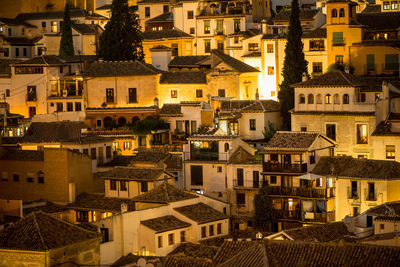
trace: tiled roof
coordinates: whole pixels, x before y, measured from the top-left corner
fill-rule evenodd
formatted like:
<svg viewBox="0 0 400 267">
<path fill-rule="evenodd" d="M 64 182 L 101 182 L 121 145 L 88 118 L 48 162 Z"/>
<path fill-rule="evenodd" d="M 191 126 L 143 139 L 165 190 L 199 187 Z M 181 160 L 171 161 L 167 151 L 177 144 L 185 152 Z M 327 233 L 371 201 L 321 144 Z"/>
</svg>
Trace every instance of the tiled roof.
<svg viewBox="0 0 400 267">
<path fill-rule="evenodd" d="M 302 38 L 327 38 L 327 32 L 326 28 L 318 28 L 316 29 L 311 31 L 307 31 L 303 32 Z"/>
<path fill-rule="evenodd" d="M 315 15 L 319 12 L 319 9 L 301 9 L 299 15 L 300 20 L 308 20 L 313 19 Z M 286 10 L 278 13 L 276 15 L 273 19 L 273 21 L 289 21 L 291 12 L 290 10 Z"/>
<path fill-rule="evenodd" d="M 95 24 L 73 24 L 72 27 L 73 28 L 77 31 L 82 34 L 94 34 L 98 33 L 99 25 Z"/>
<path fill-rule="evenodd" d="M 196 204 L 174 208 L 174 210 L 188 218 L 198 223 L 199 224 L 226 219 L 229 217 L 211 207 L 203 203 L 198 203 Z"/>
<path fill-rule="evenodd" d="M 236 150 L 232 155 L 229 160 L 230 163 L 237 164 L 251 164 L 258 163 L 255 156 L 246 151 L 242 146 L 239 146 Z"/>
<path fill-rule="evenodd" d="M 83 122 L 76 122 L 65 121 L 61 122 L 33 122 L 28 129 L 22 140 L 23 143 L 51 143 L 62 142 L 62 141 L 79 139 L 81 136 L 81 130 L 84 126 Z"/>
<path fill-rule="evenodd" d="M 374 221 L 378 220 L 385 221 L 391 221 L 396 222 L 400 221 L 400 214 L 397 216 L 389 216 L 381 215 L 374 218 Z"/>
<path fill-rule="evenodd" d="M 106 4 L 104 5 L 103 5 L 99 7 L 96 8 L 96 10 L 106 10 L 111 9 L 112 5 L 113 4 Z"/>
<path fill-rule="evenodd" d="M 171 1 L 167 0 L 143 0 L 136 2 L 139 4 L 156 3 L 168 3 Z"/>
<path fill-rule="evenodd" d="M 0 59 L 0 76 L 10 76 L 11 74 L 11 65 L 19 62 L 22 60 L 6 59 Z"/>
<path fill-rule="evenodd" d="M 366 8 L 360 13 L 376 13 L 381 12 L 381 5 L 379 4 L 370 4 L 366 6 Z"/>
<path fill-rule="evenodd" d="M 155 182 L 157 178 L 158 178 L 164 173 L 164 169 L 150 168 L 127 167 L 115 167 L 115 168 L 109 171 L 103 172 L 99 174 L 99 176 L 106 180 L 109 179 L 127 180 L 138 181 L 142 181 Z"/>
<path fill-rule="evenodd" d="M 230 111 L 246 113 L 249 112 L 263 112 L 276 111 L 280 111 L 280 106 L 279 102 L 272 100 L 232 100 L 228 101 L 221 101 L 221 111 Z"/>
<path fill-rule="evenodd" d="M 293 84 L 292 86 L 297 88 L 298 87 L 346 87 L 365 86 L 368 84 L 359 77 L 339 71 L 331 71 L 324 74 L 300 83 Z"/>
<path fill-rule="evenodd" d="M 249 53 L 245 55 L 241 56 L 244 57 L 261 57 L 261 52 L 252 52 L 250 53 Z"/>
<path fill-rule="evenodd" d="M 396 238 L 400 238 L 400 233 L 398 232 L 389 232 L 391 233 L 375 234 L 357 240 L 361 243 L 371 241 L 387 240 L 391 240 Z"/>
<path fill-rule="evenodd" d="M 0 22 L 2 22 L 7 25 L 13 26 L 17 26 L 22 25 L 31 28 L 37 28 L 37 27 L 26 22 L 11 18 L 0 18 Z"/>
<path fill-rule="evenodd" d="M 203 55 L 199 56 L 177 56 L 172 60 L 170 62 L 168 66 L 169 68 L 174 67 L 196 67 L 200 66 L 198 64 L 204 60 L 209 58 L 210 57 L 206 55 Z"/>
<path fill-rule="evenodd" d="M 16 145 L 21 142 L 22 138 L 23 137 L 17 137 L 13 136 L 15 137 L 2 137 L 1 143 L 4 145 Z"/>
<path fill-rule="evenodd" d="M 179 104 L 164 104 L 161 109 L 159 115 L 160 116 L 183 116 L 182 112 L 181 111 L 181 105 Z"/>
<path fill-rule="evenodd" d="M 22 21 L 30 20 L 47 19 L 63 19 L 64 15 L 64 11 L 55 11 L 51 12 L 40 12 L 24 13 L 20 13 L 16 18 L 17 20 Z M 90 14 L 89 11 L 81 9 L 76 8 L 72 8 L 69 10 L 70 16 L 71 18 L 82 17 L 96 17 L 100 19 L 106 19 L 106 18 L 98 14 L 94 13 Z"/>
<path fill-rule="evenodd" d="M 320 114 L 336 116 L 375 116 L 375 112 L 370 112 L 364 111 L 366 112 L 360 111 L 361 112 L 353 111 L 293 111 L 292 109 L 291 113 L 293 114 L 302 115 L 320 115 Z"/>
<path fill-rule="evenodd" d="M 312 173 L 320 175 L 330 175 L 338 177 L 349 177 L 371 179 L 392 180 L 396 180 L 400 179 L 400 163 L 395 161 L 380 160 L 364 159 L 357 159 L 350 156 L 341 156 L 337 157 L 321 157 L 312 171 Z"/>
<path fill-rule="evenodd" d="M 44 55 L 40 56 L 34 57 L 33 58 L 23 61 L 20 62 L 15 64 L 16 66 L 23 65 L 65 65 L 66 63 L 66 61 L 61 58 L 61 57 L 53 55 Z"/>
<path fill-rule="evenodd" d="M 1 159 L 1 160 L 5 160 L 30 161 L 44 161 L 44 151 L 42 150 L 22 150 L 10 149 L 5 153 Z"/>
<path fill-rule="evenodd" d="M 215 56 L 221 60 L 223 62 L 230 66 L 237 71 L 242 73 L 253 72 L 259 72 L 258 70 L 251 66 L 245 63 L 230 56 L 225 54 L 221 51 L 217 50 L 212 50 L 211 53 L 211 57 Z"/>
<path fill-rule="evenodd" d="M 271 150 L 274 149 L 279 149 L 290 150 L 301 149 L 305 150 L 309 148 L 317 138 L 318 138 L 319 134 L 315 132 L 297 132 L 281 131 L 277 131 L 265 146 L 265 149 Z"/>
<path fill-rule="evenodd" d="M 150 162 L 157 163 L 161 161 L 162 160 L 166 160 L 170 155 L 169 153 L 165 151 L 149 150 L 139 150 L 139 151 L 133 158 L 133 163 L 138 162 Z"/>
<path fill-rule="evenodd" d="M 150 75 L 155 75 L 161 73 L 161 71 L 155 68 L 149 64 L 137 61 L 113 61 L 115 62 L 107 61 L 102 62 L 94 62 L 90 64 L 87 70 L 87 75 L 91 77 L 110 77 L 117 76 Z"/>
<path fill-rule="evenodd" d="M 247 266 L 256 267 L 261 267 L 268 266 L 268 261 L 265 248 L 262 244 L 258 244 L 254 247 L 251 247 L 245 250 L 239 252 L 228 259 L 224 262 L 218 265 L 220 267 L 228 267 L 232 266 L 239 267 L 249 267 Z"/>
<path fill-rule="evenodd" d="M 79 210 L 92 210 L 105 211 L 115 213 L 121 213 L 121 204 L 124 203 L 128 205 L 128 211 L 135 211 L 135 206 L 134 202 L 130 199 L 117 198 L 105 197 L 104 194 L 96 193 L 81 193 L 76 199 L 73 203 L 68 204 L 68 207 Z"/>
<path fill-rule="evenodd" d="M 33 212 L 41 211 L 49 214 L 53 213 L 57 213 L 62 212 L 69 210 L 70 209 L 66 206 L 53 203 L 49 201 L 44 201 L 46 202 L 42 205 L 35 206 L 27 208 L 24 208 L 23 211 L 24 216 Z"/>
<path fill-rule="evenodd" d="M 42 36 L 38 36 L 38 37 L 29 38 L 25 37 L 3 37 L 4 41 L 5 41 L 13 45 L 32 45 L 38 41 L 42 39 Z"/>
<path fill-rule="evenodd" d="M 228 35 L 228 37 L 233 37 L 238 36 L 246 38 L 249 38 L 254 36 L 259 33 L 257 30 L 254 30 L 250 29 L 245 31 L 235 32 L 233 33 Z"/>
<path fill-rule="evenodd" d="M 219 264 L 224 262 L 230 259 L 239 253 L 243 251 L 247 251 L 250 248 L 257 248 L 257 243 L 253 242 L 243 241 L 226 241 L 221 245 L 220 250 L 219 250 L 214 258 L 214 263 Z"/>
<path fill-rule="evenodd" d="M 190 199 L 199 197 L 196 194 L 189 192 L 181 190 L 174 186 L 167 183 L 163 183 L 157 186 L 148 192 L 141 194 L 131 199 L 137 202 L 162 203 L 167 203 Z"/>
<path fill-rule="evenodd" d="M 203 258 L 182 257 L 167 257 L 163 265 L 165 267 L 184 267 L 188 266 L 193 267 L 215 267 L 215 263 L 214 265 L 211 260 Z"/>
<path fill-rule="evenodd" d="M 160 84 L 207 84 L 206 74 L 204 72 L 200 71 L 179 71 L 177 72 L 169 72 L 163 73 L 160 79 Z"/>
<path fill-rule="evenodd" d="M 169 39 L 174 38 L 194 38 L 194 37 L 178 29 L 166 29 L 168 30 L 154 31 L 146 31 L 142 33 L 142 37 L 144 41 L 149 40 Z"/>
<path fill-rule="evenodd" d="M 300 241 L 321 242 L 327 242 L 339 240 L 342 236 L 352 236 L 353 234 L 349 232 L 346 226 L 343 222 L 335 222 L 326 224 L 295 228 L 281 231 L 295 241 Z"/>
<path fill-rule="evenodd" d="M 155 233 L 160 233 L 177 229 L 189 227 L 191 226 L 191 224 L 180 220 L 173 216 L 169 215 L 165 216 L 164 216 L 151 219 L 147 220 L 141 221 L 141 224 L 155 231 L 157 232 Z"/>
<path fill-rule="evenodd" d="M 167 167 L 167 171 L 172 171 L 170 172 L 177 171 L 182 171 L 182 157 L 180 155 L 173 154 L 170 158 L 166 160 Z"/>
<path fill-rule="evenodd" d="M 117 156 L 116 156 L 110 161 L 106 163 L 101 164 L 100 166 L 130 166 L 132 162 L 133 158 L 133 156 L 127 156 L 119 155 Z"/>
<path fill-rule="evenodd" d="M 112 267 L 115 266 L 115 267 L 128 266 L 136 267 L 138 265 L 136 265 L 139 259 L 141 259 L 141 258 L 146 260 L 146 263 L 153 263 L 153 266 L 159 267 L 160 265 L 160 258 L 156 256 L 151 256 L 133 255 L 131 252 L 126 255 L 121 257 L 115 262 L 111 265 Z"/>
<path fill-rule="evenodd" d="M 380 216 L 400 216 L 400 201 L 395 201 L 393 202 L 387 202 L 385 203 L 369 209 L 369 210 L 366 211 L 367 214 L 370 214 Z"/>
<path fill-rule="evenodd" d="M 173 22 L 173 13 L 171 12 L 167 12 L 160 15 L 147 20 L 146 21 L 146 25 L 147 23 L 151 23 L 168 22 Z"/>
<path fill-rule="evenodd" d="M 182 243 L 171 252 L 167 255 L 170 257 L 171 256 L 183 256 L 195 258 L 206 258 L 212 260 L 215 256 L 218 250 L 218 247 L 212 246 L 206 246 L 198 244 L 196 244 L 188 242 L 189 243 Z"/>
<path fill-rule="evenodd" d="M 149 49 L 151 50 L 149 51 L 166 51 L 166 50 L 168 51 L 172 51 L 173 49 L 163 45 L 158 45 Z"/>
<path fill-rule="evenodd" d="M 93 232 L 81 228 L 61 220 L 55 218 L 42 212 L 36 212 L 28 215 L 16 223 L 0 232 L 0 248 L 16 250 L 41 251 L 67 246 L 90 239 L 99 238 L 99 235 Z"/>
<path fill-rule="evenodd" d="M 371 29 L 392 29 L 394 30 L 399 28 L 400 26 L 400 12 L 379 12 L 375 13 L 363 13 L 357 14 L 357 21 L 362 24 L 367 26 Z"/>
</svg>

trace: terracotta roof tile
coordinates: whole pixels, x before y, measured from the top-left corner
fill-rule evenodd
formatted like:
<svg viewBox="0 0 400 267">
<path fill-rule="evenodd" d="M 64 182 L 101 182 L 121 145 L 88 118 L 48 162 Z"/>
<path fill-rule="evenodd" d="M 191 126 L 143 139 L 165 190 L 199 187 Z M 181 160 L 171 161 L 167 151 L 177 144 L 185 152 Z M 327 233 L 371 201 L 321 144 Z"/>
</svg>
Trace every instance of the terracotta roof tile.
<svg viewBox="0 0 400 267">
<path fill-rule="evenodd" d="M 280 106 L 279 102 L 272 100 L 233 100 L 229 101 L 221 101 L 221 111 L 228 112 L 226 111 L 233 112 L 263 112 L 276 111 L 280 111 Z"/>
<path fill-rule="evenodd" d="M 239 252 L 235 255 L 234 255 L 221 264 L 217 265 L 220 267 L 228 267 L 232 266 L 239 267 L 249 267 L 247 266 L 256 267 L 261 267 L 268 266 L 268 259 L 267 259 L 265 247 L 261 244 L 257 244 L 255 247 L 251 247 L 245 250 Z"/>
<path fill-rule="evenodd" d="M 157 163 L 170 157 L 170 155 L 168 152 L 159 150 L 139 150 L 139 151 L 133 158 L 133 163 L 138 162 L 150 162 Z"/>
<path fill-rule="evenodd" d="M 224 262 L 228 260 L 236 255 L 241 252 L 249 249 L 250 248 L 257 248 L 257 243 L 249 241 L 225 241 L 221 246 L 220 250 L 217 253 L 214 259 L 214 263 L 219 264 Z"/>
<path fill-rule="evenodd" d="M 53 203 L 49 201 L 46 201 L 42 204 L 44 205 L 33 206 L 35 207 L 24 208 L 23 211 L 24 216 L 33 212 L 41 211 L 49 214 L 54 213 L 63 212 L 68 210 L 70 209 L 66 206 Z"/>
<path fill-rule="evenodd" d="M 163 72 L 149 64 L 137 61 L 104 61 L 102 62 L 94 62 L 90 64 L 87 70 L 87 76 L 94 77 L 101 77 L 122 76 L 147 75 L 155 75 Z"/>
<path fill-rule="evenodd" d="M 237 164 L 251 164 L 260 163 L 260 162 L 256 160 L 256 157 L 248 152 L 241 146 L 240 145 L 232 155 L 229 160 L 230 163 Z"/>
<path fill-rule="evenodd" d="M 167 12 L 162 14 L 147 20 L 146 21 L 146 25 L 147 23 L 151 23 L 168 22 L 173 22 L 173 13 L 171 12 Z"/>
<path fill-rule="evenodd" d="M 209 58 L 209 56 L 205 55 L 201 55 L 203 56 L 177 56 L 172 60 L 171 61 L 168 66 L 169 68 L 174 67 L 196 67 L 200 66 L 198 64 L 204 60 Z"/>
<path fill-rule="evenodd" d="M 135 211 L 135 205 L 134 201 L 130 199 L 118 198 L 105 197 L 104 194 L 96 193 L 81 193 L 76 199 L 73 203 L 68 204 L 68 207 L 79 210 L 79 209 L 86 210 L 92 210 L 105 211 L 115 213 L 121 213 L 121 204 L 124 203 L 128 205 L 128 211 Z"/>
<path fill-rule="evenodd" d="M 160 116 L 183 116 L 182 112 L 181 111 L 181 105 L 179 104 L 164 104 L 161 109 L 159 115 Z"/>
<path fill-rule="evenodd" d="M 79 139 L 81 136 L 81 130 L 84 126 L 83 122 L 66 122 L 34 122 L 31 124 L 23 138 L 23 143 L 56 143 L 68 140 L 75 139 Z"/>
<path fill-rule="evenodd" d="M 344 236 L 352 236 L 353 234 L 349 232 L 346 226 L 343 222 L 336 222 L 320 225 L 316 225 L 304 227 L 295 228 L 281 231 L 283 232 L 295 241 L 305 241 L 326 242 L 335 241 L 339 239 Z"/>
<path fill-rule="evenodd" d="M 29 20 L 50 19 L 63 19 L 64 15 L 64 11 L 55 11 L 51 12 L 40 12 L 24 13 L 20 13 L 16 18 L 17 20 L 24 21 Z M 106 19 L 106 18 L 98 14 L 94 13 L 89 13 L 89 11 L 77 8 L 72 8 L 68 11 L 70 12 L 70 16 L 71 18 L 82 17 L 97 17 L 102 19 Z"/>
<path fill-rule="evenodd" d="M 400 201 L 396 201 L 392 202 L 387 202 L 385 203 L 369 209 L 369 210 L 366 211 L 366 213 L 379 216 L 400 216 Z"/>
<path fill-rule="evenodd" d="M 176 38 L 194 38 L 194 37 L 178 29 L 166 29 L 168 30 L 154 31 L 146 31 L 142 33 L 142 37 L 144 41 L 151 40 L 167 39 Z"/>
<path fill-rule="evenodd" d="M 305 150 L 309 148 L 317 138 L 318 138 L 319 134 L 315 132 L 295 132 L 281 131 L 277 131 L 265 146 L 265 149 L 271 150 L 274 149 L 287 149 L 291 150 L 296 149 L 301 149 Z"/>
<path fill-rule="evenodd" d="M 368 26 L 369 29 L 392 29 L 394 30 L 399 28 L 400 26 L 400 12 L 375 12 L 371 13 L 363 13 L 357 14 L 357 21 L 362 24 Z"/>
<path fill-rule="evenodd" d="M 147 220 L 141 221 L 141 224 L 155 231 L 157 232 L 155 233 L 160 233 L 164 232 L 178 229 L 182 228 L 186 228 L 191 226 L 191 224 L 180 220 L 173 216 L 169 215 L 165 216 L 164 216 L 151 219 Z"/>
<path fill-rule="evenodd" d="M 174 186 L 167 183 L 163 183 L 157 186 L 148 192 L 132 198 L 135 202 L 139 202 L 160 203 L 167 203 L 190 199 L 199 197 L 196 194 L 189 192 L 181 190 Z"/>
<path fill-rule="evenodd" d="M 206 246 L 198 244 L 196 244 L 188 242 L 189 243 L 182 243 L 171 252 L 167 255 L 170 256 L 183 256 L 195 258 L 206 258 L 212 260 L 216 254 L 219 248 L 214 246 Z"/>
<path fill-rule="evenodd" d="M 195 267 L 215 267 L 215 263 L 214 265 L 211 260 L 203 258 L 182 257 L 167 257 L 166 261 L 165 261 L 163 266 L 166 267 L 188 267 L 186 266 Z"/>
<path fill-rule="evenodd" d="M 115 167 L 114 169 L 105 172 L 99 173 L 99 177 L 100 177 L 107 180 L 108 179 L 128 180 L 137 181 L 144 181 L 155 182 L 157 178 L 158 178 L 164 173 L 164 169 L 154 168 L 149 168 L 129 167 Z"/>
<path fill-rule="evenodd" d="M 228 218 L 228 216 L 227 216 L 222 213 L 203 203 L 199 203 L 191 205 L 175 208 L 174 209 L 174 210 L 188 218 L 198 223 L 199 224 L 201 224 L 214 221 L 221 220 Z"/>
<path fill-rule="evenodd" d="M 42 212 L 36 212 L 28 215 L 16 223 L 0 232 L 0 248 L 18 250 L 41 251 L 67 246 L 90 239 L 101 238 L 98 234 L 81 228 L 61 220 L 55 218 Z"/>
<path fill-rule="evenodd" d="M 331 87 L 335 86 L 342 87 L 354 87 L 365 86 L 368 84 L 362 78 L 349 74 L 345 73 L 341 71 L 331 71 L 324 74 L 300 83 L 293 84 L 292 86 L 297 88 L 306 87 Z"/>
</svg>

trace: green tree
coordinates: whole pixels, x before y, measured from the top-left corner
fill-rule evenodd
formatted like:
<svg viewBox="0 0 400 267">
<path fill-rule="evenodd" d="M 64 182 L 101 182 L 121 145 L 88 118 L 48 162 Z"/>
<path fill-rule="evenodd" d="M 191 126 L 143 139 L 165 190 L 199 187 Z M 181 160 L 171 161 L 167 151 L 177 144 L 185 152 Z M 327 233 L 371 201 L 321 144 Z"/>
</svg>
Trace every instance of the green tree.
<svg viewBox="0 0 400 267">
<path fill-rule="evenodd" d="M 273 207 L 272 201 L 268 195 L 268 185 L 266 184 L 259 189 L 258 195 L 257 193 L 254 198 L 255 216 L 255 227 L 261 230 L 270 232 L 273 224 L 277 222 L 278 218 L 277 211 Z"/>
<path fill-rule="evenodd" d="M 61 38 L 60 42 L 59 55 L 62 56 L 72 56 L 74 55 L 74 51 L 72 33 L 72 23 L 70 18 L 69 9 L 69 5 L 67 4 L 66 3 L 64 13 L 64 17 L 63 21 L 61 25 Z"/>
<path fill-rule="evenodd" d="M 136 60 L 143 61 L 144 57 L 142 44 L 142 40 L 138 16 L 133 11 L 129 9 L 127 0 L 113 0 L 111 9 L 112 13 L 110 20 L 105 27 L 105 29 L 100 38 L 100 48 L 99 52 L 100 56 L 104 58 L 104 60 L 111 60 L 115 61 L 122 60 Z"/>
<path fill-rule="evenodd" d="M 147 134 L 151 133 L 151 131 L 163 130 L 164 129 L 169 129 L 169 124 L 163 120 L 151 117 L 148 117 L 136 123 L 132 128 L 133 133 L 138 135 L 143 134 Z"/>
<path fill-rule="evenodd" d="M 265 141 L 269 141 L 276 132 L 277 130 L 272 122 L 268 121 L 268 127 L 264 127 L 264 129 L 262 133 L 263 133 Z"/>
<path fill-rule="evenodd" d="M 303 48 L 303 44 L 301 40 L 302 34 L 302 30 L 299 17 L 300 9 L 299 11 L 298 0 L 292 0 L 290 20 L 287 36 L 287 41 L 285 49 L 285 54 L 284 65 L 282 73 L 283 77 L 283 81 L 280 86 L 280 90 L 278 96 L 281 106 L 281 114 L 283 118 L 283 129 L 291 130 L 291 123 L 289 111 L 294 107 L 294 90 L 291 85 L 302 81 L 303 72 L 307 74 L 307 62 L 304 55 Z"/>
</svg>

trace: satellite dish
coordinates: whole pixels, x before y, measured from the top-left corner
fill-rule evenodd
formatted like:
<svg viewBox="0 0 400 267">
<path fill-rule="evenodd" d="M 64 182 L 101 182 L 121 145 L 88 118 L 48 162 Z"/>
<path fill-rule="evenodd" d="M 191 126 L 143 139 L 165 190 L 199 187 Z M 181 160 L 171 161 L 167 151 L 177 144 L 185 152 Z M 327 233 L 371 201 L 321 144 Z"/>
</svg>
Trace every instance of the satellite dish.
<svg viewBox="0 0 400 267">
<path fill-rule="evenodd" d="M 142 258 L 139 258 L 137 262 L 137 265 L 140 267 L 145 267 L 146 265 L 146 259 Z"/>
</svg>

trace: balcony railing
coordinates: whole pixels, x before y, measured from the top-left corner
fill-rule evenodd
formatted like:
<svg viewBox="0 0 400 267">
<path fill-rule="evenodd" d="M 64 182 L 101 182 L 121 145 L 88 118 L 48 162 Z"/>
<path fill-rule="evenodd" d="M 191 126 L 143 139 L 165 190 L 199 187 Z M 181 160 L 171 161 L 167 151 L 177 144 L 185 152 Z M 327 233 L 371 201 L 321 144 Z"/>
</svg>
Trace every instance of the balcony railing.
<svg viewBox="0 0 400 267">
<path fill-rule="evenodd" d="M 377 68 L 376 64 L 365 64 L 364 67 L 364 73 L 365 75 L 376 74 L 377 70 Z"/>
<path fill-rule="evenodd" d="M 214 35 L 224 35 L 224 30 L 222 29 L 215 29 L 214 31 Z"/>
<path fill-rule="evenodd" d="M 258 189 L 262 187 L 264 182 L 266 184 L 266 182 L 261 181 L 263 180 L 242 180 L 238 179 L 240 180 L 233 180 L 233 187 L 237 189 Z"/>
<path fill-rule="evenodd" d="M 290 187 L 272 186 L 268 186 L 267 188 L 267 192 L 269 195 L 290 196 L 294 196 L 310 198 L 329 198 L 334 196 L 334 188 L 322 189 L 318 189 L 303 187 Z"/>
<path fill-rule="evenodd" d="M 279 162 L 267 161 L 268 162 L 264 162 L 263 169 L 264 172 L 277 172 L 296 173 L 302 173 L 307 172 L 307 163 L 300 164 L 292 163 L 283 163 Z"/>
</svg>

